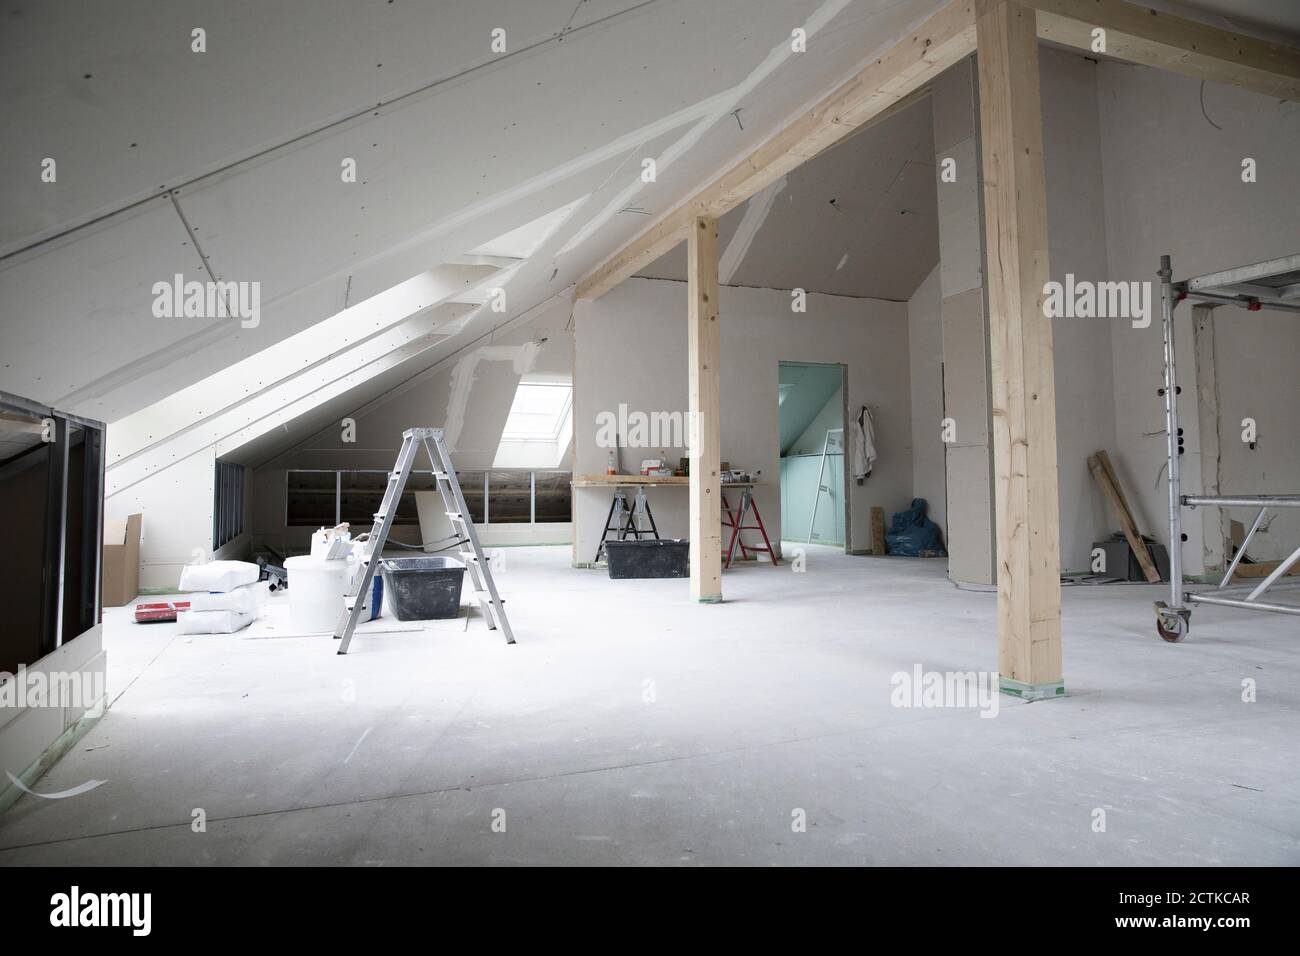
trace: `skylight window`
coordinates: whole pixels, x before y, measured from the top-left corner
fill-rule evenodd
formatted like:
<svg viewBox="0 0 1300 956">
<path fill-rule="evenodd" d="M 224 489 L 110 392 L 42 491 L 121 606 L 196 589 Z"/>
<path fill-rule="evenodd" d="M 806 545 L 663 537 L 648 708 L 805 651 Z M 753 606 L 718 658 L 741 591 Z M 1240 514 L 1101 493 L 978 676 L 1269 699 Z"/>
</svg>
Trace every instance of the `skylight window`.
<svg viewBox="0 0 1300 956">
<path fill-rule="evenodd" d="M 502 434 L 502 441 L 520 441 L 555 442 L 559 440 L 570 410 L 572 401 L 572 386 L 566 383 L 540 382 L 521 382 L 517 388 Z"/>
</svg>

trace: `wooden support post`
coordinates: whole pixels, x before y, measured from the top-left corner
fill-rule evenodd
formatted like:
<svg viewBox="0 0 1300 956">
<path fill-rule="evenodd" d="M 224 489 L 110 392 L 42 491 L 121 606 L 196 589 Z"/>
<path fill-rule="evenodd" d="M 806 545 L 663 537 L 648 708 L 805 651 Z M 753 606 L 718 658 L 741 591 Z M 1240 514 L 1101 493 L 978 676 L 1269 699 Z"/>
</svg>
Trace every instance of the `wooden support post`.
<svg viewBox="0 0 1300 956">
<path fill-rule="evenodd" d="M 721 602 L 720 416 L 719 359 L 720 354 L 718 258 L 718 237 L 716 219 L 698 216 L 692 222 L 688 242 L 688 291 L 689 417 L 691 422 L 689 546 L 691 595 L 699 601 L 709 603 Z"/>
<path fill-rule="evenodd" d="M 1043 288 L 1049 277 L 1046 199 L 1035 11 L 1010 0 L 978 0 L 976 23 L 986 227 L 986 279 L 988 283 L 997 554 L 999 668 L 1002 691 L 1032 699 L 1064 694 L 1060 637 L 1059 520 L 1054 377 L 1051 321 L 1043 314 Z"/>
</svg>

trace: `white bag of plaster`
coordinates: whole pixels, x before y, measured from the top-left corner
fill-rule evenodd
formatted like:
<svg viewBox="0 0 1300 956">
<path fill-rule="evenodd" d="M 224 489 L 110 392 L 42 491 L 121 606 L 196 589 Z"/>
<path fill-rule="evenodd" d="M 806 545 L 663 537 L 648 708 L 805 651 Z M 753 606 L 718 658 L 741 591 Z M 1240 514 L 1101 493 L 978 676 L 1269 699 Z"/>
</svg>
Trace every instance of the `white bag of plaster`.
<svg viewBox="0 0 1300 956">
<path fill-rule="evenodd" d="M 238 611 L 256 617 L 261 606 L 268 598 L 270 581 L 241 586 L 229 591 L 213 593 L 197 593 L 190 595 L 190 611 Z"/>
<path fill-rule="evenodd" d="M 186 565 L 182 570 L 178 590 L 186 591 L 228 592 L 244 585 L 252 584 L 258 580 L 260 573 L 258 565 L 248 562 L 228 560 L 219 560 L 198 564 Z"/>
<path fill-rule="evenodd" d="M 254 621 L 255 615 L 235 610 L 190 610 L 179 612 L 177 618 L 178 634 L 224 634 L 233 633 L 246 627 Z"/>
</svg>

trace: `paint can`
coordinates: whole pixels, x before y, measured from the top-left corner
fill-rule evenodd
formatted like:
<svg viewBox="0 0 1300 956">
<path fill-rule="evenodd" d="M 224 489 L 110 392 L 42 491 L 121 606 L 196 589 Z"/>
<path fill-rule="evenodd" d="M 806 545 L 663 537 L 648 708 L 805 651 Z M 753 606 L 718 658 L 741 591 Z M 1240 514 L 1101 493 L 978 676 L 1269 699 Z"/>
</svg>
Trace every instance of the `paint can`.
<svg viewBox="0 0 1300 956">
<path fill-rule="evenodd" d="M 344 605 L 344 596 L 348 587 L 352 565 L 345 559 L 320 559 L 307 556 L 297 556 L 286 559 L 285 564 L 289 580 L 290 614 L 293 630 L 305 633 L 333 632 Z"/>
</svg>

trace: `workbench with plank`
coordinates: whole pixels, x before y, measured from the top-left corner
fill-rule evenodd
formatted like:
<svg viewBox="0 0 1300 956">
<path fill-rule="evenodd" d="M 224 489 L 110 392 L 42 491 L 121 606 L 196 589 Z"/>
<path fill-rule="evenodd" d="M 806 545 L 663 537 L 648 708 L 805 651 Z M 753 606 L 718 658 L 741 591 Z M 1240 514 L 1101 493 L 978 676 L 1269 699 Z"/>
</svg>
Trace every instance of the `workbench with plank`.
<svg viewBox="0 0 1300 956">
<path fill-rule="evenodd" d="M 608 488 L 614 494 L 593 563 L 599 563 L 604 552 L 604 544 L 611 531 L 618 534 L 618 541 L 630 536 L 639 540 L 644 536 L 661 540 L 644 489 L 649 486 L 690 487 L 690 477 L 675 475 L 597 475 L 577 475 L 570 484 L 573 489 Z M 724 568 L 730 568 L 737 547 L 745 560 L 759 553 L 766 553 L 775 567 L 779 562 L 765 529 L 752 492 L 757 483 L 752 481 L 719 481 L 722 527 L 732 531 L 725 555 Z M 763 546 L 745 544 L 741 536 L 744 530 L 759 531 L 763 540 Z M 739 506 L 733 509 L 726 496 L 727 488 L 739 490 L 741 494 Z M 633 503 L 628 505 L 627 494 L 628 489 L 636 489 Z M 744 521 L 751 515 L 756 523 L 747 526 Z M 649 530 L 643 527 L 648 522 Z"/>
</svg>

